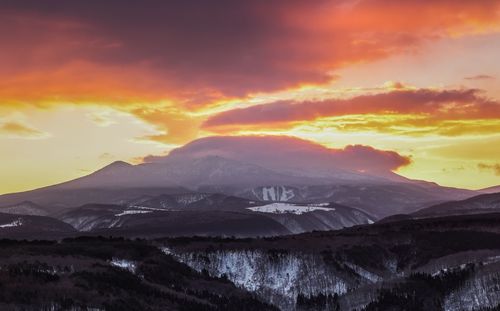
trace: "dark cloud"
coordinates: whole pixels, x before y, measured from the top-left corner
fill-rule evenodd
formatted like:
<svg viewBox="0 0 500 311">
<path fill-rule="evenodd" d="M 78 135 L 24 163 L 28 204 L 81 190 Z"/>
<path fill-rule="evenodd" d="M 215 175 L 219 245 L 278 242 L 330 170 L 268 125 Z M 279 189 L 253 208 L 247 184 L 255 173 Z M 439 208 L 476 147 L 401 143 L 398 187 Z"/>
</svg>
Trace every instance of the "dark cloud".
<svg viewBox="0 0 500 311">
<path fill-rule="evenodd" d="M 4 14 L 18 14 L 23 23 L 32 23 L 32 34 L 28 31 L 19 34 L 26 36 L 24 46 L 30 41 L 40 45 L 40 49 L 51 49 L 45 45 L 49 43 L 65 46 L 53 46 L 61 49 L 48 56 L 49 60 L 57 64 L 74 59 L 84 59 L 109 66 L 118 65 L 144 64 L 157 70 L 160 79 L 164 78 L 164 88 L 181 87 L 187 91 L 186 95 L 192 95 L 186 85 L 190 85 L 202 92 L 201 88 L 216 89 L 228 95 L 241 95 L 250 90 L 277 89 L 301 81 L 323 82 L 329 79 L 326 74 L 310 68 L 301 68 L 291 64 L 311 57 L 302 51 L 283 53 L 288 44 L 280 44 L 287 40 L 301 40 L 293 28 L 279 22 L 290 8 L 295 9 L 301 6 L 300 1 L 275 2 L 261 1 L 157 1 L 78 1 L 74 2 L 49 0 L 43 3 L 39 1 L 3 1 Z M 74 26 L 70 28 L 60 27 L 61 23 Z M 74 41 L 75 49 L 68 45 L 68 41 Z M 69 33 L 74 35 L 73 39 L 65 36 Z M 55 37 L 67 39 L 62 42 Z M 36 38 L 42 34 L 42 41 Z M 65 48 L 69 53 L 63 56 Z"/>
<path fill-rule="evenodd" d="M 56 96 L 93 94 L 104 85 L 120 89 L 128 96 L 133 96 L 126 89 L 136 90 L 139 96 L 169 96 L 190 103 L 201 103 L 222 98 L 243 96 L 253 92 L 276 90 L 295 86 L 303 83 L 316 84 L 329 81 L 332 70 L 353 62 L 369 61 L 416 48 L 422 40 L 437 38 L 450 32 L 459 33 L 468 26 L 489 25 L 498 21 L 498 1 L 404 1 L 382 0 L 342 1 L 258 0 L 240 1 L 228 0 L 208 1 L 202 0 L 168 1 L 153 0 L 139 1 L 125 0 L 85 1 L 47 0 L 5 0 L 0 3 L 0 35 L 4 44 L 0 53 L 0 64 L 6 73 L 23 74 L 22 79 L 10 81 L 10 85 L 32 80 L 32 87 L 44 88 L 42 94 Z M 95 84 L 83 83 L 93 77 Z M 62 86 L 57 82 L 73 79 Z M 30 89 L 25 83 L 20 89 Z M 62 70 L 68 74 L 57 75 Z M 419 18 L 408 18 L 409 14 Z"/>
</svg>

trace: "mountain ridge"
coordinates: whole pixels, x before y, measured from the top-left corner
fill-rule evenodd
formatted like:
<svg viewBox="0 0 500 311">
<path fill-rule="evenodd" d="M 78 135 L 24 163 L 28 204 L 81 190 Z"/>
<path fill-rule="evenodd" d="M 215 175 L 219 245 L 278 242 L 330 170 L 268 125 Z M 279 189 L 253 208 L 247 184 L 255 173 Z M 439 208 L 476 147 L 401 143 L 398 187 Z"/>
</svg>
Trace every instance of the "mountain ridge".
<svg viewBox="0 0 500 311">
<path fill-rule="evenodd" d="M 143 195 L 158 195 L 166 193 L 203 192 L 220 193 L 267 201 L 283 201 L 281 197 L 276 199 L 255 195 L 257 189 L 264 187 L 280 187 L 293 191 L 293 203 L 315 203 L 328 201 L 347 205 L 381 217 L 396 213 L 408 213 L 433 203 L 462 199 L 475 195 L 475 191 L 440 186 L 431 182 L 415 181 L 398 175 L 392 171 L 410 161 L 394 152 L 379 150 L 364 146 L 349 146 L 344 149 L 331 149 L 305 140 L 289 137 L 268 137 L 241 136 L 237 137 L 212 137 L 199 139 L 173 150 L 170 154 L 160 157 L 146 157 L 143 163 L 134 165 L 121 161 L 114 162 L 86 176 L 62 183 L 25 192 L 0 196 L 0 206 L 12 205 L 27 200 L 55 210 L 78 206 L 89 203 L 116 204 Z"/>
</svg>

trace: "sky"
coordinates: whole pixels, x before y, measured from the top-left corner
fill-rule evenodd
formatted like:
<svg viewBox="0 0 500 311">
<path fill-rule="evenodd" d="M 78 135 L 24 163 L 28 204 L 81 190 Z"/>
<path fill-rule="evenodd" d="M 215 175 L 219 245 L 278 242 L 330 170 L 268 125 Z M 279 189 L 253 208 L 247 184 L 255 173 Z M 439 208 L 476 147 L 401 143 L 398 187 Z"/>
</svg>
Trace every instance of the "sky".
<svg viewBox="0 0 500 311">
<path fill-rule="evenodd" d="M 476 189 L 500 184 L 500 0 L 442 0 L 429 1 L 365 0 L 275 0 L 193 0 L 179 1 L 133 0 L 81 1 L 47 0 L 0 0 L 0 194 L 31 189 L 64 181 L 88 174 L 116 160 L 140 163 L 146 155 L 160 156 L 197 138 L 218 135 L 288 135 L 310 140 L 330 148 L 347 149 L 357 145 L 394 152 L 409 160 L 394 170 L 406 177 L 437 182 L 442 185 Z"/>
</svg>

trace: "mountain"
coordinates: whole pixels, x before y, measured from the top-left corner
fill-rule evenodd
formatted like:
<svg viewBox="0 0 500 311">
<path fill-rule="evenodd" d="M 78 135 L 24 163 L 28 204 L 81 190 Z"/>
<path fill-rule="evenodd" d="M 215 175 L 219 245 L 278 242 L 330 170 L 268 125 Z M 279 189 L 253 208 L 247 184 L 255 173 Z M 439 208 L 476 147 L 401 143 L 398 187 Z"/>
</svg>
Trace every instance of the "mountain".
<svg viewBox="0 0 500 311">
<path fill-rule="evenodd" d="M 97 187 L 92 185 L 80 188 L 71 186 L 73 182 L 79 182 L 79 179 L 69 182 L 24 192 L 8 194 L 0 196 L 0 208 L 10 208 L 14 206 L 18 206 L 24 202 L 28 201 L 32 203 L 43 207 L 44 211 L 50 216 L 66 211 L 70 208 L 92 203 L 109 204 L 122 204 L 140 196 L 154 196 L 171 193 L 186 193 L 190 191 L 183 188 L 144 187 L 132 188 Z M 88 177 L 96 178 L 94 174 L 80 178 L 85 179 Z"/>
<path fill-rule="evenodd" d="M 111 234 L 115 236 L 136 236 L 147 237 L 203 235 L 248 237 L 282 235 L 319 230 L 331 230 L 357 225 L 373 223 L 376 218 L 360 210 L 332 203 L 311 204 L 269 203 L 218 194 L 177 194 L 152 197 L 141 197 L 130 201 L 123 205 L 111 205 L 93 204 L 85 205 L 57 215 L 57 218 L 71 225 L 78 230 L 88 233 Z"/>
<path fill-rule="evenodd" d="M 43 207 L 39 205 L 29 201 L 25 201 L 18 204 L 16 204 L 9 206 L 0 207 L 0 213 L 12 214 L 21 215 L 46 216 L 50 213 Z"/>
<path fill-rule="evenodd" d="M 67 235 L 75 233 L 75 229 L 70 225 L 56 219 L 49 217 L 42 216 L 22 215 L 6 214 L 0 213 L 0 237 L 5 238 L 27 238 L 31 239 L 52 238 L 63 237 Z"/>
<path fill-rule="evenodd" d="M 335 230 L 354 226 L 374 223 L 376 218 L 361 210 L 334 203 L 304 204 L 276 203 L 272 203 L 264 205 L 249 208 L 250 210 L 265 215 L 283 225 L 289 232 L 294 234 L 313 231 L 320 231 Z"/>
<path fill-rule="evenodd" d="M 464 200 L 456 201 L 451 201 L 433 205 L 408 214 L 397 214 L 386 217 L 378 221 L 380 223 L 386 223 L 405 220 L 429 218 L 453 216 L 463 215 L 484 214 L 495 213 L 500 212 L 500 192 L 498 193 L 484 194 L 472 197 Z"/>
<path fill-rule="evenodd" d="M 389 180 L 402 181 L 407 179 L 393 173 L 391 171 L 409 160 L 393 152 L 381 151 L 365 146 L 350 146 L 345 149 L 331 149 L 309 141 L 287 136 L 217 136 L 198 139 L 172 151 L 167 156 L 159 157 L 145 157 L 146 162 L 160 164 L 177 163 L 185 161 L 191 162 L 208 157 L 216 157 L 249 164 L 286 175 L 319 180 L 324 179 L 330 183 L 334 181 L 385 181 Z"/>
<path fill-rule="evenodd" d="M 294 203 L 310 203 L 333 202 L 364 210 L 377 218 L 397 213 L 408 213 L 433 203 L 462 199 L 475 195 L 475 191 L 443 187 L 433 183 L 411 180 L 393 173 L 397 168 L 408 163 L 408 159 L 394 152 L 377 150 L 367 146 L 349 146 L 344 149 L 332 149 L 304 140 L 290 137 L 260 136 L 243 136 L 239 137 L 209 137 L 196 140 L 161 157 L 146 157 L 143 164 L 133 165 L 123 162 L 116 162 L 87 176 L 60 184 L 30 191 L 0 196 L 0 206 L 8 206 L 27 201 L 46 207 L 49 214 L 55 214 L 68 208 L 91 203 L 102 204 L 119 204 L 143 196 L 155 196 L 163 194 L 209 192 L 242 197 L 247 199 L 263 201 L 282 201 Z"/>
<path fill-rule="evenodd" d="M 146 211 L 139 209 L 133 210 L 129 209 L 125 210 L 119 206 L 86 205 L 64 215 L 61 219 L 87 234 L 96 235 L 103 235 L 152 238 L 170 236 L 235 236 L 239 237 L 272 236 L 291 234 L 286 228 L 270 218 L 258 214 L 214 211 Z"/>
<path fill-rule="evenodd" d="M 496 193 L 500 192 L 500 185 L 496 186 L 494 186 L 486 188 L 485 188 L 478 190 L 478 192 L 487 193 Z"/>
<path fill-rule="evenodd" d="M 165 194 L 158 196 L 150 196 L 142 197 L 128 201 L 124 204 L 131 208 L 138 208 L 156 210 L 166 210 L 174 211 L 191 210 L 208 210 L 231 211 L 241 211 L 248 207 L 254 206 L 260 204 L 257 202 L 248 200 L 243 198 L 216 193 L 180 193 L 178 194 Z"/>
<path fill-rule="evenodd" d="M 457 215 L 478 214 L 485 213 L 500 212 L 500 191 L 499 193 L 485 194 L 476 196 L 465 200 L 448 202 L 439 204 L 426 208 L 420 210 L 411 214 L 412 217 L 417 218 L 421 218 L 445 216 Z"/>
<path fill-rule="evenodd" d="M 471 196 L 473 192 L 463 191 L 457 189 L 437 186 L 426 183 L 410 183 L 406 182 L 400 183 L 390 182 L 392 183 L 358 183 L 300 186 L 265 186 L 231 192 L 231 189 L 217 189 L 220 191 L 255 200 L 289 202 L 297 203 L 304 202 L 318 203 L 323 202 L 333 202 L 364 210 L 377 217 L 383 217 L 394 214 L 411 212 L 437 202 L 441 202 L 446 198 L 462 198 Z M 211 189 L 203 189 L 207 191 Z"/>
</svg>

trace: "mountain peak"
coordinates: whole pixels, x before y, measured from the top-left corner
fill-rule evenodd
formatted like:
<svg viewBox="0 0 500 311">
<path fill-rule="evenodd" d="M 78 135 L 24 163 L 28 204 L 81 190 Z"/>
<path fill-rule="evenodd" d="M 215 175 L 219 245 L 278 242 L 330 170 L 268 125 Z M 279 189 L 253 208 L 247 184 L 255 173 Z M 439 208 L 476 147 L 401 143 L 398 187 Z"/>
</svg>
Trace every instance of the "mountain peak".
<svg viewBox="0 0 500 311">
<path fill-rule="evenodd" d="M 132 167 L 133 165 L 127 162 L 119 160 L 120 161 L 115 161 L 105 167 L 106 168 L 111 168 L 128 167 Z"/>
<path fill-rule="evenodd" d="M 121 169 L 133 167 L 133 165 L 127 162 L 123 161 L 114 161 L 108 165 L 94 172 L 94 174 L 97 173 L 109 172 L 113 172 L 117 170 L 121 170 Z"/>
</svg>

